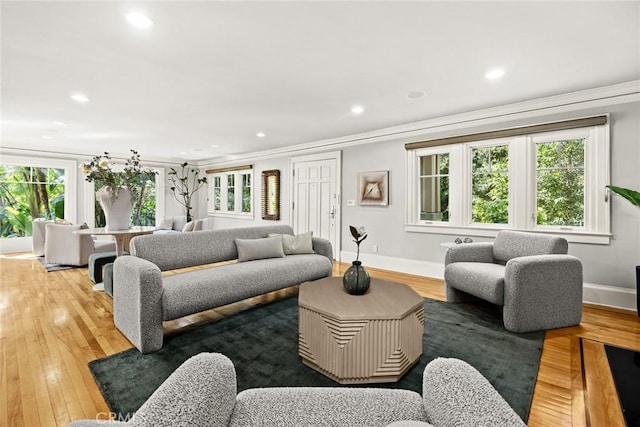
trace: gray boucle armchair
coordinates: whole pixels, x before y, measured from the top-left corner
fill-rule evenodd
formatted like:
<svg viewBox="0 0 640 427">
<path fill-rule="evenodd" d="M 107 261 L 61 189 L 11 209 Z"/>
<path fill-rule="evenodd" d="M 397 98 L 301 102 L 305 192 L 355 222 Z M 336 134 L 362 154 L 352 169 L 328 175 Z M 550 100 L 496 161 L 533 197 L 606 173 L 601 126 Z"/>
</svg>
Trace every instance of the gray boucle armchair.
<svg viewBox="0 0 640 427">
<path fill-rule="evenodd" d="M 455 359 L 436 359 L 428 364 L 423 375 L 423 398 L 413 391 L 393 389 L 314 387 L 270 388 L 250 389 L 237 394 L 236 376 L 233 364 L 226 356 L 216 353 L 202 353 L 188 360 L 165 381 L 132 417 L 123 417 L 129 422 L 112 424 L 134 426 L 263 426 L 268 427 L 315 426 L 348 427 L 421 426 L 525 426 L 523 422 L 507 403 L 481 374 L 465 362 Z M 74 427 L 98 426 L 108 424 L 103 420 L 79 420 L 70 425 Z"/>
<path fill-rule="evenodd" d="M 503 307 L 503 322 L 507 330 L 520 333 L 572 326 L 580 323 L 582 315 L 582 264 L 578 258 L 567 255 L 568 245 L 566 239 L 554 236 L 504 230 L 499 232 L 493 243 L 473 243 L 456 245 L 447 251 L 445 261 L 445 286 L 447 302 L 463 302 L 477 297 Z"/>
</svg>

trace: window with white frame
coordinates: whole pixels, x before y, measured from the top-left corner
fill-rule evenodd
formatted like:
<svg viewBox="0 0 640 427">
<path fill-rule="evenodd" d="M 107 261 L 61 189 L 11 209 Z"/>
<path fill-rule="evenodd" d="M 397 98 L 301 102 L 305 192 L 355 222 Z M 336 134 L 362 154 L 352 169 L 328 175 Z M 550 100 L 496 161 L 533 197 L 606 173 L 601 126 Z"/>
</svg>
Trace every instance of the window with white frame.
<svg viewBox="0 0 640 427">
<path fill-rule="evenodd" d="M 407 178 L 406 231 L 493 237 L 499 229 L 514 229 L 561 234 L 573 242 L 596 243 L 608 243 L 610 230 L 606 188 L 609 176 L 609 128 L 606 121 L 597 125 L 534 133 L 538 125 L 531 126 L 531 134 L 518 129 L 512 136 L 489 139 L 482 133 L 477 140 L 473 140 L 474 135 L 465 136 L 460 142 L 421 147 L 419 143 L 407 144 Z"/>
<path fill-rule="evenodd" d="M 251 165 L 249 165 L 234 168 L 206 171 L 209 177 L 208 181 L 210 184 L 208 202 L 208 210 L 210 214 L 225 216 L 253 217 L 252 202 L 253 195 L 252 180 L 253 173 Z"/>
<path fill-rule="evenodd" d="M 58 218 L 76 222 L 77 162 L 69 160 L 47 159 L 20 156 L 4 155 L 0 167 L 0 238 L 9 238 L 30 236 L 32 221 L 37 218 L 51 219 Z"/>
</svg>

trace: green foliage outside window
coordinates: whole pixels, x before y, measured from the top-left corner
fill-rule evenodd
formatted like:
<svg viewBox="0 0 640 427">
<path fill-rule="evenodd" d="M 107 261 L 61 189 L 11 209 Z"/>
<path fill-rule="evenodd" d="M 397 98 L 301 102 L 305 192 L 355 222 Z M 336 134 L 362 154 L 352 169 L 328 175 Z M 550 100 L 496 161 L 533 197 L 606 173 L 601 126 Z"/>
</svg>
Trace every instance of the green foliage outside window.
<svg viewBox="0 0 640 427">
<path fill-rule="evenodd" d="M 242 177 L 243 182 L 242 191 L 242 212 L 247 213 L 251 213 L 251 174 L 243 174 Z"/>
<path fill-rule="evenodd" d="M 584 196 L 585 175 L 584 177 L 585 139 L 575 139 L 542 143 L 536 144 L 537 169 L 536 173 L 537 191 L 536 203 L 537 207 L 537 225 L 568 226 L 584 227 Z"/>
<path fill-rule="evenodd" d="M 235 175 L 230 173 L 227 177 L 227 211 L 235 211 Z"/>
<path fill-rule="evenodd" d="M 472 148 L 472 222 L 476 223 L 499 224 L 507 224 L 509 220 L 508 212 L 509 192 L 509 149 L 508 145 L 492 146 Z"/>
<path fill-rule="evenodd" d="M 5 165 L 0 165 L 0 238 L 30 236 L 32 232 L 32 220 L 36 218 L 52 219 L 59 218 L 64 218 L 64 195 L 65 185 L 64 168 L 54 168 Z"/>
<path fill-rule="evenodd" d="M 214 206 L 214 210 L 218 211 L 221 210 L 221 177 L 216 175 L 213 179 L 213 190 Z"/>
</svg>

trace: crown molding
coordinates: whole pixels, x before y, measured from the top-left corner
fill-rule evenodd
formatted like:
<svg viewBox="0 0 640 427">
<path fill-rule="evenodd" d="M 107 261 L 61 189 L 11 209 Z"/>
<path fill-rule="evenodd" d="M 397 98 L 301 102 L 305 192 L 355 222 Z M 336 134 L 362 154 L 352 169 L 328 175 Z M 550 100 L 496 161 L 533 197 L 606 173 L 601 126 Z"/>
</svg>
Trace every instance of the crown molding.
<svg viewBox="0 0 640 427">
<path fill-rule="evenodd" d="M 4 147 L 0 147 L 0 158 L 4 155 L 32 157 L 45 157 L 48 159 L 73 160 L 78 161 L 90 161 L 94 155 L 90 155 L 82 153 L 64 152 L 45 150 L 41 150 L 29 148 L 30 149 L 2 146 Z M 152 158 L 146 158 L 142 161 L 144 166 L 168 167 L 175 167 L 177 163 L 182 163 L 178 160 L 174 161 L 161 160 Z M 121 161 L 125 161 L 129 158 L 127 157 L 115 155 L 111 155 L 112 160 Z"/>
<path fill-rule="evenodd" d="M 530 100 L 494 107 L 446 116 L 355 134 L 270 150 L 265 150 L 243 155 L 236 155 L 223 158 L 204 160 L 197 163 L 200 167 L 230 165 L 234 163 L 269 159 L 278 157 L 295 156 L 330 150 L 335 150 L 358 145 L 387 141 L 402 140 L 411 142 L 433 133 L 521 119 L 533 118 L 545 115 L 584 110 L 591 108 L 635 102 L 640 101 L 640 79 L 623 83 Z"/>
</svg>

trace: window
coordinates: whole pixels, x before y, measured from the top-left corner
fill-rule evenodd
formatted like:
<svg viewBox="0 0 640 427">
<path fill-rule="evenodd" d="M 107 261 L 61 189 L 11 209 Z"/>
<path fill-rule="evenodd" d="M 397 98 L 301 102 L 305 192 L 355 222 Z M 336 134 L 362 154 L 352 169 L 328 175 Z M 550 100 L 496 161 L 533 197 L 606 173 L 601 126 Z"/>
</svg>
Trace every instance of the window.
<svg viewBox="0 0 640 427">
<path fill-rule="evenodd" d="M 145 180 L 141 200 L 134 207 L 132 212 L 131 221 L 131 225 L 158 225 L 165 214 L 165 203 L 164 192 L 165 172 L 164 168 L 150 167 L 156 174 L 153 178 Z M 85 204 L 85 220 L 90 227 L 102 227 L 106 225 L 103 211 L 96 197 L 96 189 L 101 189 L 101 183 L 98 181 L 88 182 L 84 180 Z M 122 170 L 125 166 L 116 164 L 114 170 Z"/>
<path fill-rule="evenodd" d="M 251 213 L 251 175 L 252 174 L 248 173 L 241 174 L 243 183 L 242 190 L 242 213 Z"/>
<path fill-rule="evenodd" d="M 75 222 L 75 211 L 71 208 L 75 203 L 76 162 L 59 160 L 35 159 L 7 155 L 3 157 L 3 164 L 0 164 L 0 238 L 32 236 L 32 220 L 38 218 L 53 219 L 66 219 Z"/>
<path fill-rule="evenodd" d="M 252 169 L 251 165 L 241 167 L 206 171 L 209 176 L 208 182 L 210 182 L 208 202 L 208 211 L 214 215 L 227 216 L 233 216 L 253 218 L 252 201 Z"/>
<path fill-rule="evenodd" d="M 135 226 L 154 226 L 156 223 L 156 182 L 157 176 L 154 176 L 150 179 L 145 179 L 145 181 L 140 183 L 142 188 L 141 193 L 141 197 L 132 210 L 131 220 L 131 224 Z M 94 219 L 96 227 L 104 227 L 106 222 L 103 210 L 97 198 L 95 198 L 94 209 Z M 101 188 L 103 183 L 96 179 L 95 184 L 95 188 Z"/>
<path fill-rule="evenodd" d="M 490 139 L 481 134 L 450 138 L 461 142 L 428 145 L 429 141 L 414 149 L 407 143 L 407 182 L 406 231 L 493 237 L 501 229 L 513 229 L 552 233 L 562 235 L 572 242 L 607 244 L 609 240 L 609 212 L 606 195 L 609 173 L 609 129 L 606 121 L 599 125 L 530 133 L 521 132 L 503 137 L 505 131 L 498 131 L 500 138 Z"/>
<path fill-rule="evenodd" d="M 449 218 L 449 153 L 441 153 L 439 154 L 432 154 L 420 157 L 420 218 L 422 220 L 430 220 L 447 222 Z"/>
<path fill-rule="evenodd" d="M 471 147 L 471 222 L 481 224 L 509 224 L 509 144 L 475 147 Z"/>
<path fill-rule="evenodd" d="M 222 206 L 221 201 L 221 176 L 214 176 L 213 179 L 213 211 L 220 211 Z"/>
<path fill-rule="evenodd" d="M 546 226 L 563 226 L 584 227 L 585 207 L 585 161 L 585 138 L 577 139 L 542 142 L 536 143 L 536 224 Z"/>
<path fill-rule="evenodd" d="M 227 211 L 235 211 L 235 182 L 236 174 L 230 174 L 230 173 L 226 175 L 227 177 Z"/>
</svg>

